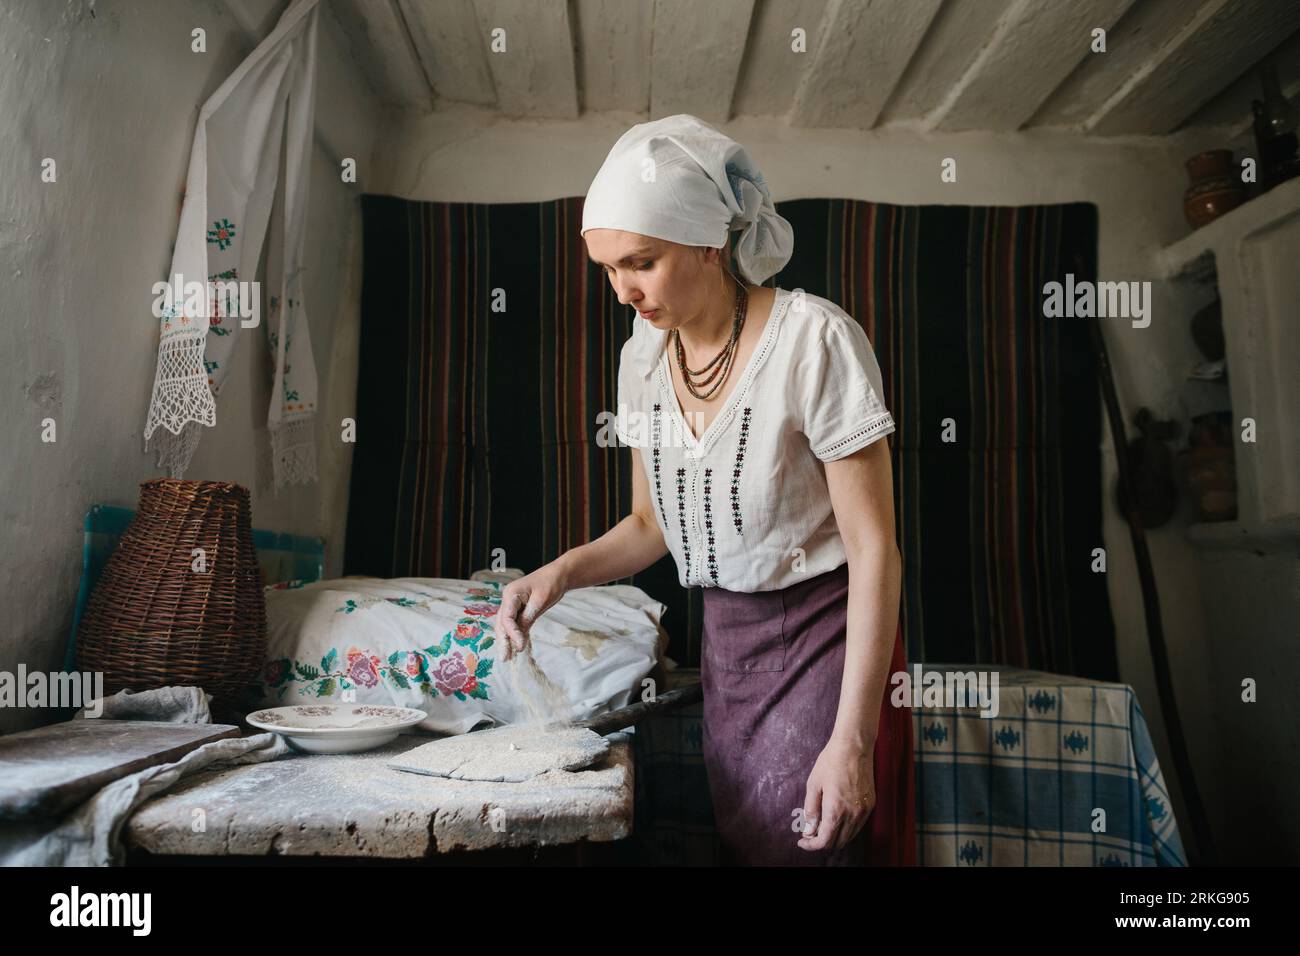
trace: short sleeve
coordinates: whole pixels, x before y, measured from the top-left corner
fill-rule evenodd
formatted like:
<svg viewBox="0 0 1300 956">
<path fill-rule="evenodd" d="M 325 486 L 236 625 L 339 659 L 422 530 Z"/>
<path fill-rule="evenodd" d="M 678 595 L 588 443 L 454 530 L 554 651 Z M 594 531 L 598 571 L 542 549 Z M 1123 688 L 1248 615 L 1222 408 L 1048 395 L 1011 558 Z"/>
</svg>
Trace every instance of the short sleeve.
<svg viewBox="0 0 1300 956">
<path fill-rule="evenodd" d="M 882 377 L 874 351 L 863 328 L 851 316 L 828 314 L 819 334 L 809 345 L 809 353 L 800 365 L 801 373 L 796 389 L 802 412 L 803 430 L 814 456 L 825 463 L 847 456 L 895 430 L 892 416 L 884 406 Z"/>
</svg>

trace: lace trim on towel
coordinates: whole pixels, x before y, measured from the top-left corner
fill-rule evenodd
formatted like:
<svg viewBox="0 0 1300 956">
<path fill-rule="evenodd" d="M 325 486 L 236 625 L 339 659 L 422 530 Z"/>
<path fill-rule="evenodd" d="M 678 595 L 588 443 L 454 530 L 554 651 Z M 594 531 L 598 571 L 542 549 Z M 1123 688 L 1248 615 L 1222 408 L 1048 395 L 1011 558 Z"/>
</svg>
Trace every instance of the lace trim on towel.
<svg viewBox="0 0 1300 956">
<path fill-rule="evenodd" d="M 187 470 L 199 443 L 204 425 L 194 420 L 183 425 L 180 434 L 173 434 L 165 429 L 158 433 L 151 439 L 145 439 L 146 450 L 150 450 L 151 444 L 156 456 L 156 466 L 170 478 L 182 478 Z"/>
<path fill-rule="evenodd" d="M 144 433 L 145 446 L 148 450 L 154 434 L 161 427 L 164 433 L 158 436 L 156 447 L 158 467 L 167 471 L 169 477 L 182 478 L 197 447 L 201 434 L 200 427 L 215 427 L 215 401 L 204 365 L 204 336 L 186 333 L 163 340 L 159 349 L 155 380 Z"/>
<path fill-rule="evenodd" d="M 814 452 L 816 457 L 824 460 L 825 456 L 866 445 L 873 439 L 894 430 L 894 423 L 891 416 L 886 412 L 865 427 L 837 441 Z"/>
<path fill-rule="evenodd" d="M 316 448 L 314 438 L 315 415 L 282 423 L 269 429 L 270 433 L 275 485 L 277 490 L 285 486 L 297 483 L 305 484 L 317 479 Z"/>
</svg>

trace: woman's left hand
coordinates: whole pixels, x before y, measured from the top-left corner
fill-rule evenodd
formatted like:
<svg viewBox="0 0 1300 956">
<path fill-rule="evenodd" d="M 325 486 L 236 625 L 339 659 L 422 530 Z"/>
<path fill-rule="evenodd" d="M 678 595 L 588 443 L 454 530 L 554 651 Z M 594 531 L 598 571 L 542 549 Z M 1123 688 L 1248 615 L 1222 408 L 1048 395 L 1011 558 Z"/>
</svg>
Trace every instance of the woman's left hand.
<svg viewBox="0 0 1300 956">
<path fill-rule="evenodd" d="M 842 849 L 863 829 L 876 803 L 874 776 L 874 747 L 865 749 L 832 739 L 821 752 L 807 780 L 804 807 L 804 836 L 798 840 L 798 846 L 809 851 Z"/>
</svg>

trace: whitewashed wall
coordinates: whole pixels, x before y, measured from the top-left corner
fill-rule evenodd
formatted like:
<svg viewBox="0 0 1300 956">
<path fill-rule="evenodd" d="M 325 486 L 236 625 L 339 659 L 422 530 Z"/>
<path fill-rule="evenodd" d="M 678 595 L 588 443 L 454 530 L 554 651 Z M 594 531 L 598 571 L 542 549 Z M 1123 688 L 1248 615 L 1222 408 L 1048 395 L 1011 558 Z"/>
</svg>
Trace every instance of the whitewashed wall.
<svg viewBox="0 0 1300 956">
<path fill-rule="evenodd" d="M 197 114 L 201 104 L 253 48 L 253 40 L 223 4 L 206 2 L 92 3 L 7 0 L 0 8 L 0 408 L 0 535 L 0 591 L 7 606 L 6 626 L 0 632 L 0 670 L 52 670 L 62 665 L 80 573 L 83 516 L 93 503 L 136 507 L 140 482 L 159 474 L 141 442 L 154 375 L 158 323 L 150 312 L 152 284 L 167 276 Z M 337 421 L 351 412 L 356 381 L 360 275 L 359 185 L 342 183 L 336 154 L 353 155 L 366 175 L 375 115 L 366 83 L 338 53 L 337 24 L 327 15 L 320 25 L 318 100 L 328 114 L 328 144 L 318 135 L 311 172 L 306 297 L 316 363 L 323 385 L 318 439 L 322 480 L 318 486 L 278 496 L 258 485 L 257 456 L 266 446 L 265 416 L 269 401 L 263 331 L 241 336 L 233 369 L 218 406 L 218 425 L 205 435 L 187 477 L 237 481 L 252 489 L 255 526 L 327 538 L 327 573 L 340 573 L 351 447 L 339 443 Z M 46 712 L 0 708 L 0 732 L 48 723 Z M 207 53 L 190 52 L 190 31 L 198 26 L 207 30 Z M 39 423 L 48 416 L 57 421 L 57 443 L 42 444 Z M 41 160 L 57 160 L 57 183 L 41 183 Z"/>
</svg>

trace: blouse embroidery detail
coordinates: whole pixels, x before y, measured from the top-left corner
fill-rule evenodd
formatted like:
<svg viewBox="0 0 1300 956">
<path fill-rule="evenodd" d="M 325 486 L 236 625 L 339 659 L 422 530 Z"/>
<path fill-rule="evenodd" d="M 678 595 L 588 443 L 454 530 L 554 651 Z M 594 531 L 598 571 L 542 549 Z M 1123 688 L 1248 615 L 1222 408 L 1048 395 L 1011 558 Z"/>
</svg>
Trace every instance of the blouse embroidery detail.
<svg viewBox="0 0 1300 956">
<path fill-rule="evenodd" d="M 679 518 L 684 556 L 684 562 L 687 569 L 691 568 L 690 559 L 689 537 L 688 535 L 685 514 L 685 468 L 680 466 L 677 470 L 677 493 L 679 513 Z"/>
<path fill-rule="evenodd" d="M 654 403 L 653 408 L 654 412 L 652 422 L 653 466 L 656 496 L 661 517 L 665 530 L 668 525 L 662 498 L 660 450 L 660 415 L 661 407 L 660 403 Z"/>
<path fill-rule="evenodd" d="M 722 588 L 741 593 L 778 590 L 808 576 L 841 567 L 847 558 L 844 542 L 835 531 L 834 513 L 825 483 L 825 461 L 840 459 L 894 431 L 894 423 L 884 402 L 880 369 L 863 326 L 828 299 L 778 289 L 767 331 L 738 382 L 712 422 L 698 437 L 686 423 L 692 418 L 678 400 L 673 364 L 663 335 L 640 320 L 620 355 L 618 407 L 651 427 L 633 430 L 630 424 L 620 429 L 619 440 L 639 449 L 655 524 L 661 529 L 682 587 Z M 796 572 L 783 557 L 794 544 L 804 549 L 806 565 Z M 677 498 L 677 517 L 672 516 L 674 491 Z M 762 442 L 756 430 L 762 420 Z"/>
<path fill-rule="evenodd" d="M 712 469 L 705 467 L 704 472 L 704 480 L 703 484 L 704 492 L 703 507 L 708 550 L 707 556 L 709 573 L 714 585 L 718 585 L 718 580 L 715 547 L 715 541 L 711 516 L 711 477 Z"/>
<path fill-rule="evenodd" d="M 746 405 L 743 412 L 739 441 L 736 453 L 730 495 L 733 514 L 733 520 L 737 534 L 743 535 L 743 526 L 742 517 L 739 505 L 739 494 L 738 490 L 740 474 L 743 466 L 744 454 L 752 408 Z"/>
</svg>

